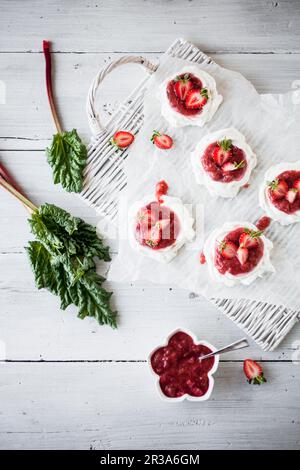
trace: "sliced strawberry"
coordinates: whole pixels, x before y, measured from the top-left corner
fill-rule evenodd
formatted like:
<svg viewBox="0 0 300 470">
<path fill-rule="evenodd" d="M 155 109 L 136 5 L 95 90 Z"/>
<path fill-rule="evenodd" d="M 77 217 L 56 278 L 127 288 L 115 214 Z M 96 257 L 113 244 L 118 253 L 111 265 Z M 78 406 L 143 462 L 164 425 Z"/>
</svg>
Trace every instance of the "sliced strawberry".
<svg viewBox="0 0 300 470">
<path fill-rule="evenodd" d="M 277 199 L 281 199 L 285 197 L 289 189 L 287 184 L 284 180 L 280 180 L 276 179 L 271 182 L 268 183 L 268 185 L 272 191 L 273 196 Z"/>
<path fill-rule="evenodd" d="M 262 235 L 263 231 L 258 231 L 246 229 L 245 230 L 240 236 L 239 241 L 240 247 L 249 248 L 253 248 L 257 246 L 258 242 L 258 238 Z"/>
<path fill-rule="evenodd" d="M 291 188 L 293 189 L 289 189 L 285 197 L 286 197 L 286 198 L 291 205 L 295 200 L 297 196 L 298 192 L 299 191 L 295 188 Z"/>
<path fill-rule="evenodd" d="M 146 209 L 144 208 L 140 210 L 137 215 L 137 219 L 139 223 L 146 227 L 150 227 L 153 225 L 154 221 L 154 215 L 151 210 L 152 209 Z"/>
<path fill-rule="evenodd" d="M 244 265 L 247 261 L 249 254 L 249 253 L 248 249 L 240 246 L 237 251 L 237 257 L 241 265 Z"/>
<path fill-rule="evenodd" d="M 157 131 L 153 131 L 153 136 L 152 134 L 151 140 L 158 148 L 163 149 L 170 149 L 173 145 L 173 139 L 169 136 L 165 134 L 161 134 L 161 133 Z"/>
<path fill-rule="evenodd" d="M 157 224 L 161 229 L 161 230 L 165 230 L 169 227 L 170 223 L 170 219 L 162 219 L 158 221 Z"/>
<path fill-rule="evenodd" d="M 208 94 L 207 89 L 193 89 L 188 92 L 185 100 L 185 104 L 187 108 L 194 109 L 200 109 L 207 103 L 208 99 Z"/>
<path fill-rule="evenodd" d="M 111 142 L 111 144 L 119 148 L 125 148 L 132 144 L 132 143 L 134 140 L 134 135 L 129 132 L 123 131 L 119 131 L 117 132 L 116 132 L 110 142 Z"/>
<path fill-rule="evenodd" d="M 299 179 L 295 180 L 295 181 L 293 185 L 294 188 L 297 189 L 298 192 L 300 192 L 300 179 Z"/>
<path fill-rule="evenodd" d="M 238 247 L 232 242 L 230 241 L 223 241 L 220 245 L 219 250 L 223 257 L 227 259 L 231 259 L 235 257 L 237 254 Z"/>
<path fill-rule="evenodd" d="M 153 228 L 152 229 L 148 231 L 148 233 L 145 238 L 145 242 L 148 246 L 152 248 L 157 246 L 161 240 L 162 238 L 162 230 L 159 224 L 155 224 Z"/>
<path fill-rule="evenodd" d="M 224 139 L 217 144 L 213 151 L 213 152 L 212 156 L 217 165 L 221 167 L 223 165 L 232 157 L 232 141 L 229 139 Z"/>
<path fill-rule="evenodd" d="M 174 81 L 175 81 L 174 87 L 175 93 L 180 100 L 183 101 L 185 100 L 188 93 L 191 89 L 192 89 L 193 85 L 189 78 L 189 74 L 186 74 L 182 77 L 176 77 Z"/>
<path fill-rule="evenodd" d="M 261 365 L 251 359 L 245 359 L 243 369 L 249 383 L 257 384 L 259 385 L 265 382 L 266 382 Z"/>
<path fill-rule="evenodd" d="M 235 171 L 244 167 L 245 164 L 243 160 L 242 161 L 238 163 L 236 162 L 228 162 L 223 165 L 222 168 L 223 173 L 229 173 L 233 171 Z"/>
</svg>

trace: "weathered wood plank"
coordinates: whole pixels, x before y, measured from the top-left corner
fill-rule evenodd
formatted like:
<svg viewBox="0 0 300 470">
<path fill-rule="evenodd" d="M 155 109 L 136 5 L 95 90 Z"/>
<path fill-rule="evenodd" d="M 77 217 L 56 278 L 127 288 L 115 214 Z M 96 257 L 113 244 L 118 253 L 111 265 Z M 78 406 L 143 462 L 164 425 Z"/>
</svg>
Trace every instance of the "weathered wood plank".
<svg viewBox="0 0 300 470">
<path fill-rule="evenodd" d="M 145 363 L 109 364 L 8 364 L 1 366 L 0 439 L 0 449 L 7 449 L 186 449 L 299 449 L 300 415 L 299 397 L 300 377 L 296 365 L 276 363 L 265 364 L 265 372 L 269 381 L 261 387 L 249 386 L 244 377 L 240 363 L 221 363 L 216 375 L 215 388 L 210 401 L 198 404 L 190 402 L 171 404 L 161 402 L 154 387 L 153 378 L 150 374 Z"/>
<path fill-rule="evenodd" d="M 299 51 L 300 7 L 298 0 L 273 1 L 269 0 L 236 1 L 232 0 L 224 2 L 217 0 L 178 0 L 166 1 L 149 0 L 142 2 L 138 0 L 123 0 L 88 2 L 75 1 L 65 2 L 54 0 L 42 2 L 26 1 L 26 7 L 17 0 L 3 0 L 1 4 L 0 33 L 0 51 L 41 51 L 41 40 L 49 38 L 54 40 L 55 51 L 90 51 L 94 52 L 133 51 L 164 51 L 176 37 L 184 37 L 196 43 L 207 51 Z"/>
<path fill-rule="evenodd" d="M 35 289 L 33 277 L 25 253 L 15 254 L 0 255 L 1 277 L 0 282 L 0 302 L 1 306 L 0 325 L 0 340 L 6 345 L 6 359 L 12 360 L 145 360 L 149 352 L 163 341 L 170 332 L 179 327 L 191 329 L 200 338 L 206 339 L 217 346 L 222 346 L 241 338 L 243 334 L 236 325 L 205 300 L 182 289 L 139 282 L 130 284 L 110 283 L 107 287 L 114 291 L 114 304 L 119 313 L 119 328 L 115 330 L 100 326 L 92 319 L 80 320 L 76 318 L 76 308 L 72 306 L 64 312 L 59 309 L 58 299 L 46 291 Z M 300 330 L 299 323 L 275 352 L 268 353 L 263 352 L 252 342 L 250 348 L 244 351 L 227 354 L 224 359 L 242 359 L 248 356 L 264 359 L 288 361 L 296 359 L 295 352 L 300 346 L 298 339 Z"/>
<path fill-rule="evenodd" d="M 0 104 L 0 150 L 23 149 L 42 149 L 47 146 L 54 131 L 54 127 L 48 106 L 44 80 L 44 60 L 42 54 L 0 54 L 1 67 L 0 78 L 6 85 L 6 105 Z M 65 128 L 70 129 L 75 126 L 87 142 L 91 134 L 88 128 L 85 112 L 85 104 L 87 92 L 93 77 L 106 63 L 119 57 L 121 54 L 54 54 L 54 61 L 56 72 L 56 87 L 57 101 Z M 216 61 L 222 65 L 240 72 L 253 82 L 259 92 L 263 93 L 270 92 L 280 93 L 290 90 L 292 81 L 300 78 L 300 63 L 298 55 L 288 55 L 224 54 L 212 56 Z M 105 122 L 108 116 L 116 107 L 135 87 L 143 77 L 145 72 L 141 68 L 131 65 L 127 65 L 111 73 L 111 79 L 107 78 L 103 83 L 99 92 L 99 108 Z M 148 59 L 156 63 L 159 58 L 158 54 L 147 54 Z M 116 79 L 119 86 L 112 86 Z M 22 80 L 20 80 L 20 70 L 22 70 Z"/>
</svg>

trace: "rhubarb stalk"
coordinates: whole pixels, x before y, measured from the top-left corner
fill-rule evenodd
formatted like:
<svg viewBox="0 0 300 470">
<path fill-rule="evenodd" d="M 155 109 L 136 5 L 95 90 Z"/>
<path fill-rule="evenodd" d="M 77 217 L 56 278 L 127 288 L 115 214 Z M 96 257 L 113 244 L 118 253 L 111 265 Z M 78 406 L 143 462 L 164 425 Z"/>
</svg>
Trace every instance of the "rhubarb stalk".
<svg viewBox="0 0 300 470">
<path fill-rule="evenodd" d="M 4 189 L 5 189 L 17 199 L 21 202 L 22 202 L 25 207 L 31 212 L 35 212 L 38 208 L 26 197 L 13 186 L 0 176 L 0 185 L 4 187 Z"/>
<path fill-rule="evenodd" d="M 54 121 L 58 134 L 62 134 L 62 129 L 59 120 L 53 95 L 52 82 L 52 77 L 51 54 L 50 47 L 51 43 L 48 41 L 44 40 L 43 43 L 43 49 L 46 65 L 46 82 L 47 92 L 49 103 Z"/>
<path fill-rule="evenodd" d="M 66 191 L 78 193 L 83 189 L 83 171 L 86 165 L 87 153 L 87 148 L 82 142 L 76 130 L 69 131 L 63 131 L 61 126 L 59 120 L 53 95 L 52 81 L 50 41 L 43 41 L 43 49 L 46 65 L 46 84 L 49 103 L 54 121 L 57 130 L 57 134 L 53 136 L 52 142 L 50 147 L 46 149 L 47 160 L 53 171 L 53 180 L 55 184 L 60 183 Z"/>
</svg>

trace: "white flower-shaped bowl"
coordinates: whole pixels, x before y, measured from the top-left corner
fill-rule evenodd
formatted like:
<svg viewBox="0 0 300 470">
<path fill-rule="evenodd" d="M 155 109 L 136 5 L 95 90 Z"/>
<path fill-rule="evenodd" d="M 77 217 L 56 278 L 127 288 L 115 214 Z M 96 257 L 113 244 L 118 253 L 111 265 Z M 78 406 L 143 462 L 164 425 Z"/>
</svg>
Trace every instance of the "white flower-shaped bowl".
<svg viewBox="0 0 300 470">
<path fill-rule="evenodd" d="M 181 402 L 187 400 L 195 402 L 199 402 L 208 400 L 211 396 L 214 385 L 214 380 L 213 375 L 216 371 L 218 367 L 219 363 L 219 355 L 214 356 L 215 360 L 212 368 L 207 374 L 209 381 L 209 386 L 207 392 L 203 396 L 197 397 L 185 394 L 180 397 L 176 397 L 174 398 L 166 396 L 161 389 L 159 381 L 161 377 L 152 369 L 151 359 L 152 355 L 159 349 L 168 345 L 169 341 L 175 333 L 182 332 L 188 334 L 192 338 L 195 345 L 203 345 L 209 348 L 213 352 L 217 350 L 215 347 L 208 342 L 204 340 L 198 340 L 196 336 L 192 332 L 187 329 L 183 328 L 178 328 L 171 332 L 167 337 L 164 343 L 155 348 L 148 356 L 148 360 L 147 360 L 151 373 L 155 378 L 156 387 L 159 395 L 162 400 L 166 402 Z"/>
</svg>

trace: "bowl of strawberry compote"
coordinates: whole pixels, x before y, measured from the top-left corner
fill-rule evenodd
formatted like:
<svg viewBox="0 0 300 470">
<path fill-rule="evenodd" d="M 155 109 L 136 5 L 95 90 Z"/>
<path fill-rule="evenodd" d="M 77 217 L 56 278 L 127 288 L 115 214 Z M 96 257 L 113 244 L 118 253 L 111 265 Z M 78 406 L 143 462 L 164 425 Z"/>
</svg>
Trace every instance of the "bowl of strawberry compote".
<svg viewBox="0 0 300 470">
<path fill-rule="evenodd" d="M 192 401 L 206 401 L 211 395 L 214 384 L 213 374 L 217 370 L 219 361 L 219 356 L 217 355 L 201 361 L 201 357 L 212 352 L 216 351 L 216 348 L 206 341 L 200 341 L 189 331 L 185 329 L 177 329 L 170 334 L 163 345 L 156 348 L 148 357 L 148 362 L 150 369 L 156 380 L 156 384 L 159 395 L 164 401 L 173 402 L 178 402 L 186 399 Z"/>
<path fill-rule="evenodd" d="M 169 262 L 176 256 L 180 248 L 187 242 L 191 241 L 195 235 L 193 228 L 194 219 L 190 215 L 180 198 L 167 195 L 169 188 L 167 182 L 163 180 L 158 182 L 156 186 L 155 195 L 148 195 L 136 202 L 130 207 L 129 214 L 129 240 L 132 247 L 141 254 L 162 262 Z"/>
<path fill-rule="evenodd" d="M 195 177 L 198 184 L 205 186 L 212 196 L 218 196 L 226 198 L 231 198 L 236 196 L 241 188 L 248 184 L 253 170 L 257 163 L 256 156 L 246 141 L 244 135 L 234 128 L 228 128 L 205 135 L 200 141 L 191 155 L 191 162 Z"/>
<path fill-rule="evenodd" d="M 194 125 L 202 127 L 206 123 L 211 120 L 222 101 L 222 96 L 218 94 L 215 79 L 209 74 L 198 66 L 193 65 L 182 68 L 178 73 L 168 77 L 161 85 L 158 92 L 158 98 L 161 103 L 161 112 L 164 118 L 174 127 L 181 127 L 189 125 Z"/>
<path fill-rule="evenodd" d="M 279 222 L 283 225 L 289 225 L 300 221 L 300 161 L 287 163 L 285 162 L 272 166 L 265 174 L 263 184 L 261 185 L 259 197 L 260 205 L 270 218 Z"/>
<path fill-rule="evenodd" d="M 275 271 L 270 259 L 271 251 L 274 245 L 269 239 L 265 237 L 264 232 L 249 222 L 233 222 L 231 223 L 226 223 L 221 227 L 213 231 L 208 237 L 204 246 L 203 252 L 211 277 L 214 281 L 222 283 L 230 287 L 239 284 L 249 285 L 258 278 L 263 276 L 268 272 L 272 273 Z"/>
</svg>

